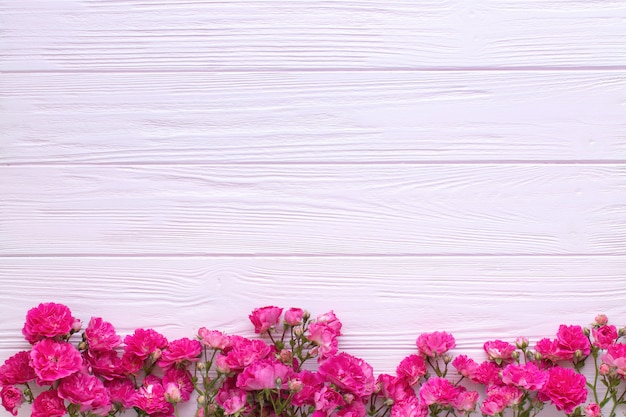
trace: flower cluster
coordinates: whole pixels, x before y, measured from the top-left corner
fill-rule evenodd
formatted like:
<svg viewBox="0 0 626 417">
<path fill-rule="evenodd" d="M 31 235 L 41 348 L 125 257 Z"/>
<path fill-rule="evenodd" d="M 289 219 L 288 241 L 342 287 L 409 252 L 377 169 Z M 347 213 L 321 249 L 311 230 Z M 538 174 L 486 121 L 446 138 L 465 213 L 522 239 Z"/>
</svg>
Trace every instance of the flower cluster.
<svg viewBox="0 0 626 417">
<path fill-rule="evenodd" d="M 193 339 L 183 338 L 171 341 L 153 329 L 138 329 L 122 338 L 111 324 L 98 317 L 91 318 L 86 327 L 63 304 L 43 303 L 28 311 L 22 333 L 31 348 L 12 355 L 0 368 L 0 395 L 4 408 L 14 416 L 23 402 L 31 403 L 32 417 L 74 417 L 115 416 L 131 409 L 140 417 L 178 417 L 178 405 L 194 399 L 197 405 L 194 417 L 436 417 L 481 415 L 487 417 L 535 417 L 547 404 L 572 417 L 615 417 L 619 406 L 626 404 L 626 344 L 621 340 L 626 332 L 609 323 L 606 316 L 598 315 L 590 327 L 561 324 L 554 339 L 540 339 L 531 348 L 528 338 L 520 337 L 514 343 L 495 339 L 484 343 L 485 360 L 479 362 L 465 355 L 454 356 L 450 353 L 456 346 L 454 337 L 446 332 L 423 333 L 416 339 L 416 350 L 399 363 L 394 374 L 375 374 L 368 362 L 339 350 L 342 324 L 332 311 L 314 317 L 300 308 L 261 307 L 248 316 L 259 338 L 250 338 L 201 327 Z M 588 381 L 581 372 L 587 363 L 593 363 L 594 377 Z"/>
</svg>

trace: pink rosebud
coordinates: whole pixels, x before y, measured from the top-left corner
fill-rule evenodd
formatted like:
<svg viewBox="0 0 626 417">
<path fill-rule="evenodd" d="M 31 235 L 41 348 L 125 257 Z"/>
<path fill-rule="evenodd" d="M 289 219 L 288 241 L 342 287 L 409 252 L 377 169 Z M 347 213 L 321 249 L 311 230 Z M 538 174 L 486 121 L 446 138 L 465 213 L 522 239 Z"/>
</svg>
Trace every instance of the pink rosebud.
<svg viewBox="0 0 626 417">
<path fill-rule="evenodd" d="M 515 343 L 516 341 L 516 347 L 523 350 L 527 348 L 529 345 L 529 339 L 526 337 L 522 337 L 524 336 L 520 337 L 517 337 Z"/>
<path fill-rule="evenodd" d="M 0 391 L 0 395 L 3 407 L 14 416 L 17 416 L 17 411 L 20 406 L 23 402 L 24 398 L 21 390 L 12 385 L 7 385 L 2 387 Z"/>
<path fill-rule="evenodd" d="M 181 392 L 179 388 L 176 384 L 172 383 L 170 383 L 165 385 L 165 399 L 169 402 L 173 404 L 174 404 L 178 403 L 182 401 L 182 397 Z"/>
<path fill-rule="evenodd" d="M 591 403 L 584 408 L 584 413 L 586 417 L 599 417 L 601 414 L 601 410 L 600 406 L 596 403 Z"/>
<path fill-rule="evenodd" d="M 596 327 L 592 328 L 592 333 L 594 340 L 593 345 L 601 349 L 606 349 L 610 347 L 618 338 L 618 333 L 616 327 L 612 325 L 604 325 L 600 327 Z"/>
<path fill-rule="evenodd" d="M 76 318 L 75 318 L 73 323 L 72 326 L 71 331 L 75 333 L 81 330 L 82 326 L 82 322 L 80 319 Z"/>
<path fill-rule="evenodd" d="M 52 382 L 70 375 L 81 369 L 82 359 L 79 351 L 72 345 L 66 342 L 57 342 L 52 339 L 44 339 L 34 345 L 30 354 L 31 364 L 39 380 L 43 382 Z"/>
<path fill-rule="evenodd" d="M 67 412 L 63 399 L 60 398 L 56 390 L 47 390 L 38 395 L 33 402 L 31 412 L 31 417 L 63 417 Z"/>
<path fill-rule="evenodd" d="M 603 363 L 599 366 L 599 374 L 604 376 L 608 375 L 610 371 L 610 367 L 607 364 Z"/>
<path fill-rule="evenodd" d="M 74 324 L 75 320 L 71 313 L 70 309 L 65 305 L 53 303 L 41 303 L 36 307 L 31 309 L 27 312 L 26 321 L 24 326 L 22 332 L 28 342 L 32 344 L 45 338 L 52 338 L 69 334 Z"/>
<path fill-rule="evenodd" d="M 198 335 L 200 341 L 203 345 L 214 349 L 223 350 L 227 348 L 230 344 L 229 338 L 221 332 L 216 330 L 209 330 L 205 327 L 199 328 Z"/>
<path fill-rule="evenodd" d="M 443 354 L 456 346 L 455 341 L 452 335 L 445 332 L 433 332 L 431 333 L 424 333 L 419 336 L 416 341 L 417 348 L 422 355 L 429 357 L 435 357 Z"/>
<path fill-rule="evenodd" d="M 604 314 L 599 314 L 595 317 L 594 321 L 597 326 L 603 326 L 607 324 L 608 322 L 608 317 Z"/>
<path fill-rule="evenodd" d="M 280 322 L 280 318 L 283 310 L 282 308 L 271 306 L 266 307 L 258 308 L 253 311 L 249 316 L 250 321 L 251 321 L 255 328 L 255 333 L 262 334 L 272 329 Z"/>
<path fill-rule="evenodd" d="M 500 340 L 486 342 L 483 347 L 488 356 L 488 359 L 493 361 L 500 365 L 500 364 L 505 363 L 510 363 L 514 361 L 514 354 L 516 350 L 515 346 L 507 342 Z"/>
<path fill-rule="evenodd" d="M 285 313 L 284 317 L 285 323 L 291 326 L 296 326 L 302 324 L 303 320 L 304 312 L 305 311 L 299 308 L 289 308 Z"/>
</svg>

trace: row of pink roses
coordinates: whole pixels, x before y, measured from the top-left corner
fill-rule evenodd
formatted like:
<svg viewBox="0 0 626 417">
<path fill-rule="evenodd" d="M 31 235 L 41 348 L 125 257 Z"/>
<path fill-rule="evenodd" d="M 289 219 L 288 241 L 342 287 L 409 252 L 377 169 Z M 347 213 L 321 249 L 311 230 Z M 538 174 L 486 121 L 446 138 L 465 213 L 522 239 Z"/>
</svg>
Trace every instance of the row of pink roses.
<svg viewBox="0 0 626 417">
<path fill-rule="evenodd" d="M 141 417 L 170 417 L 177 414 L 179 404 L 195 398 L 197 405 L 195 416 L 362 417 L 366 415 L 384 417 L 468 416 L 477 410 L 485 416 L 533 417 L 548 403 L 571 416 L 614 417 L 618 408 L 626 402 L 626 344 L 619 340 L 625 335 L 600 314 L 589 329 L 574 325 L 561 325 L 554 339 L 541 339 L 531 349 L 527 338 L 517 338 L 515 344 L 500 340 L 488 341 L 483 345 L 487 360 L 478 362 L 464 355 L 453 357 L 449 352 L 456 346 L 453 336 L 445 332 L 423 333 L 416 340 L 417 351 L 401 361 L 395 373 L 375 376 L 372 367 L 366 362 L 338 349 L 342 325 L 332 311 L 313 318 L 300 308 L 283 309 L 273 306 L 258 308 L 249 317 L 261 339 L 251 339 L 201 327 L 194 339 L 184 338 L 171 341 L 153 329 L 138 329 L 122 339 L 111 324 L 95 316 L 84 327 L 65 304 L 43 303 L 27 312 L 23 333 L 32 348 L 14 354 L 0 368 L 0 394 L 4 408 L 15 415 L 22 402 L 30 402 L 32 417 L 91 416 L 112 416 L 132 409 Z M 593 362 L 595 374 L 589 382 L 581 372 L 588 360 Z"/>
</svg>

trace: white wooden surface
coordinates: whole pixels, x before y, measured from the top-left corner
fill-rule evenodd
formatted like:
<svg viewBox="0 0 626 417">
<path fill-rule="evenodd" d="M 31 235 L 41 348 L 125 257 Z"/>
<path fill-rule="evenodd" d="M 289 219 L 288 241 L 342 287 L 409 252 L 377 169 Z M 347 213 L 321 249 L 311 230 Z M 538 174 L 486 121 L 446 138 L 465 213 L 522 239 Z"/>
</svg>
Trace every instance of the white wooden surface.
<svg viewBox="0 0 626 417">
<path fill-rule="evenodd" d="M 618 325 L 626 325 L 626 1 L 491 0 L 233 1 L 97 0 L 0 0 L 2 27 L 0 49 L 0 361 L 26 346 L 19 334 L 27 308 L 48 299 L 68 304 L 78 317 L 103 316 L 125 333 L 138 326 L 152 326 L 172 337 L 188 335 L 202 325 L 251 335 L 246 316 L 252 308 L 269 304 L 304 307 L 317 314 L 333 308 L 346 325 L 342 347 L 370 361 L 378 372 L 391 372 L 401 358 L 414 351 L 414 339 L 422 331 L 449 330 L 457 336 L 458 350 L 481 359 L 480 345 L 487 339 L 552 336 L 560 323 L 588 324 L 597 312 L 606 312 Z"/>
</svg>

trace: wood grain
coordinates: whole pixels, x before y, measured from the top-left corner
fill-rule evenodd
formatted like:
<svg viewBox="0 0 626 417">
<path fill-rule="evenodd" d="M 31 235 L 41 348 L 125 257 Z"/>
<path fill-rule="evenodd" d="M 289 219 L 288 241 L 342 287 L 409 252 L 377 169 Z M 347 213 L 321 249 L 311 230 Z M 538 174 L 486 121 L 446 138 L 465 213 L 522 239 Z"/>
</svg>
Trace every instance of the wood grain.
<svg viewBox="0 0 626 417">
<path fill-rule="evenodd" d="M 430 254 L 625 254 L 626 242 L 620 236 L 626 222 L 626 167 L 622 165 L 409 164 L 331 165 L 206 165 L 121 167 L 117 166 L 89 167 L 56 166 L 2 167 L 0 231 L 10 238 L 0 241 L 1 255 L 88 254 L 280 254 L 287 255 L 390 254 L 419 255 Z"/>
<path fill-rule="evenodd" d="M 202 326 L 253 336 L 246 316 L 252 309 L 263 305 L 300 306 L 318 315 L 333 308 L 344 324 L 342 347 L 365 357 L 389 372 L 402 357 L 412 352 L 417 334 L 428 331 L 447 330 L 456 336 L 459 352 L 479 354 L 483 342 L 491 338 L 511 340 L 520 335 L 530 336 L 534 342 L 541 337 L 553 337 L 560 323 L 587 325 L 597 312 L 606 312 L 618 326 L 626 325 L 625 287 L 623 277 L 626 257 L 613 256 L 579 257 L 343 257 L 323 258 L 301 257 L 284 258 L 278 257 L 235 258 L 231 257 L 133 258 L 0 258 L 0 297 L 13 301 L 4 307 L 0 322 L 0 361 L 24 346 L 20 331 L 27 309 L 47 299 L 69 304 L 75 315 L 87 321 L 91 315 L 107 318 L 124 335 L 139 326 L 154 327 L 171 338 L 189 336 Z"/>
<path fill-rule="evenodd" d="M 626 101 L 626 76 L 607 71 L 563 72 L 506 71 L 493 73 L 455 71 L 422 73 L 386 72 L 281 73 L 91 74 L 5 74 L 0 80 L 0 91 L 4 108 L 0 124 L 0 164 L 55 164 L 272 163 L 488 161 L 538 162 L 589 161 L 601 162 L 626 161 L 626 126 L 622 104 Z"/>
<path fill-rule="evenodd" d="M 439 0 L 422 1 L 400 0 L 382 2 L 375 0 L 358 0 L 290 1 L 262 0 L 239 2 L 221 2 L 209 0 L 184 2 L 133 0 L 108 1 L 92 0 L 4 0 L 3 5 L 4 28 L 0 46 L 4 58 L 0 67 L 4 71 L 66 70 L 70 71 L 111 70 L 115 71 L 281 69 L 445 68 L 560 67 L 564 68 L 626 66 L 626 4 L 621 1 L 566 2 L 560 1 L 506 1 L 494 0 L 478 2 Z"/>
</svg>

